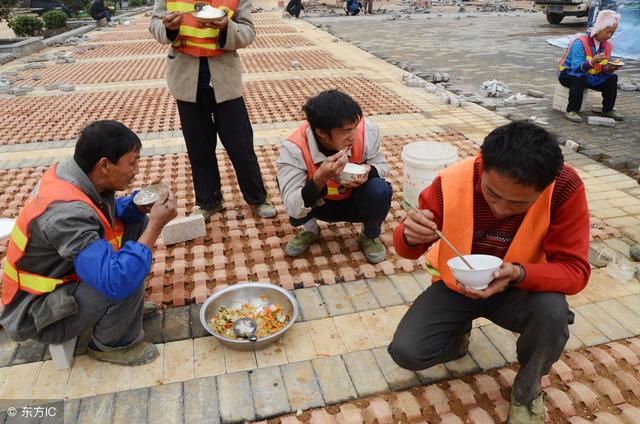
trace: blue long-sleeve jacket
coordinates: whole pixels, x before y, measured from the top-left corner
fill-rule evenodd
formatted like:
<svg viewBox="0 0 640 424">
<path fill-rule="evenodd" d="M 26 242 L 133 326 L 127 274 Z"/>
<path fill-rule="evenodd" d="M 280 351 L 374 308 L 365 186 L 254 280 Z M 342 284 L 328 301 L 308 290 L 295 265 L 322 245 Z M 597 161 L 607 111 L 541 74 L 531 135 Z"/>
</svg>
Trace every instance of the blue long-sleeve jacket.
<svg viewBox="0 0 640 424">
<path fill-rule="evenodd" d="M 604 72 L 594 75 L 588 73 L 588 71 L 591 67 L 587 61 L 585 52 L 582 43 L 577 38 L 572 44 L 563 64 L 567 69 L 568 74 L 577 77 L 587 76 L 587 83 L 591 86 L 597 86 L 606 82 L 610 75 L 608 72 Z M 597 52 L 594 44 L 592 41 L 590 45 L 592 52 L 592 57 L 604 51 L 602 43 Z"/>
</svg>

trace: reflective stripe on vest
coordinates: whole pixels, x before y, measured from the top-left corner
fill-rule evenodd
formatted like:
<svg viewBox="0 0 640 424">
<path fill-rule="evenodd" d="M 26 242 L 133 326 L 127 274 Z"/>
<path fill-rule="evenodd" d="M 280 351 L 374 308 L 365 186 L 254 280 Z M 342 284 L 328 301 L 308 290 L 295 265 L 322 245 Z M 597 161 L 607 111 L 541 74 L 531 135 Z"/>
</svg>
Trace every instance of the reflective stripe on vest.
<svg viewBox="0 0 640 424">
<path fill-rule="evenodd" d="M 559 63 L 558 69 L 561 71 L 567 68 L 564 65 L 565 61 L 574 42 L 580 41 L 584 49 L 586 60 L 589 61 L 592 59 L 592 49 L 590 43 L 590 39 L 587 35 L 582 35 L 571 42 Z M 587 72 L 592 75 L 599 74 L 608 62 L 611 56 L 613 44 L 606 40 L 601 42 L 600 49 L 604 51 L 605 59 L 591 68 Z"/>
<path fill-rule="evenodd" d="M 307 181 L 311 180 L 318 167 L 313 163 L 307 137 L 307 130 L 309 126 L 308 122 L 305 122 L 289 136 L 288 140 L 297 145 L 301 150 L 307 169 Z M 364 118 L 362 118 L 356 127 L 356 131 L 353 143 L 351 147 L 351 152 L 350 163 L 362 164 L 364 153 L 364 137 L 365 129 Z M 352 189 L 344 187 L 331 179 L 327 183 L 327 195 L 324 196 L 324 199 L 331 200 L 344 200 L 350 196 Z"/>
<path fill-rule="evenodd" d="M 464 254 L 470 254 L 472 249 L 474 221 L 474 211 L 473 207 L 475 186 L 474 181 L 474 162 L 480 158 L 470 158 L 446 168 L 440 172 L 443 200 L 443 226 L 442 231 L 452 243 Z M 546 263 L 546 258 L 543 248 L 543 243 L 546 236 L 550 222 L 550 212 L 551 200 L 555 181 L 543 191 L 526 213 L 503 259 L 507 262 L 530 263 Z M 432 247 L 426 255 L 427 269 L 432 276 L 432 282 L 443 280 L 450 289 L 458 291 L 457 283 L 451 271 L 447 265 L 447 261 L 457 255 L 446 244 L 438 241 Z"/>
<path fill-rule="evenodd" d="M 4 270 L 2 278 L 2 302 L 5 306 L 12 301 L 19 290 L 38 295 L 51 292 L 58 286 L 67 282 L 77 280 L 76 276 L 72 274 L 61 278 L 53 278 L 32 273 L 18 269 L 17 264 L 24 254 L 27 248 L 29 239 L 29 227 L 30 223 L 44 213 L 52 202 L 60 202 L 82 201 L 91 207 L 97 214 L 102 224 L 105 234 L 105 239 L 117 250 L 120 246 L 124 227 L 117 219 L 113 229 L 102 212 L 91 200 L 87 195 L 74 185 L 59 178 L 56 174 L 56 165 L 46 171 L 41 180 L 36 194 L 27 200 L 17 219 L 7 245 L 7 254 L 3 266 Z"/>
<path fill-rule="evenodd" d="M 172 44 L 175 49 L 190 56 L 201 57 L 209 57 L 222 55 L 225 51 L 219 48 L 217 41 L 219 34 L 219 29 L 201 27 L 196 18 L 190 12 L 194 12 L 194 3 L 206 3 L 215 8 L 226 10 L 229 21 L 235 13 L 239 0 L 212 0 L 208 1 L 196 0 L 183 0 L 179 1 L 167 0 L 167 12 L 183 12 L 182 21 L 177 38 Z"/>
</svg>

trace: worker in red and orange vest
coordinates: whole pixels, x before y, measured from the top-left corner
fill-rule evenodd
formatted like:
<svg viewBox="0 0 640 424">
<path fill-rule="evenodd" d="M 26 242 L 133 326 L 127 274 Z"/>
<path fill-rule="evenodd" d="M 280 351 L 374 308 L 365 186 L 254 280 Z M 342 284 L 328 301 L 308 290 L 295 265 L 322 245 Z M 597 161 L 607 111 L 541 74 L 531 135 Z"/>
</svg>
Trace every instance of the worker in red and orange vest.
<svg viewBox="0 0 640 424">
<path fill-rule="evenodd" d="M 467 159 L 447 168 L 419 196 L 419 210 L 410 211 L 394 233 L 394 246 L 398 254 L 406 258 L 416 259 L 426 252 L 426 265 L 432 277 L 432 284 L 417 297 L 399 324 L 388 350 L 394 361 L 401 367 L 412 370 L 422 370 L 466 355 L 470 336 L 481 344 L 489 344 L 471 334 L 472 320 L 483 316 L 504 328 L 520 334 L 517 344 L 517 358 L 521 365 L 513 385 L 509 423 L 544 423 L 544 406 L 541 391 L 541 379 L 560 356 L 569 337 L 568 327 L 574 320 L 565 297 L 579 292 L 586 286 L 590 273 L 588 258 L 590 224 L 584 185 L 575 170 L 564 163 L 556 137 L 540 127 L 526 122 L 515 122 L 493 130 L 485 139 L 479 156 Z M 492 255 L 503 259 L 503 265 L 492 274 L 493 280 L 485 290 L 472 290 L 458 282 L 447 265 L 447 261 L 456 255 L 450 247 L 439 239 L 436 228 L 464 255 L 473 254 Z"/>
<path fill-rule="evenodd" d="M 624 119 L 623 115 L 614 110 L 617 93 L 617 85 L 618 77 L 614 72 L 619 68 L 611 58 L 613 45 L 609 39 L 614 35 L 619 23 L 620 15 L 612 10 L 603 10 L 599 12 L 593 27 L 586 33 L 571 42 L 559 64 L 559 82 L 565 87 L 569 88 L 569 97 L 565 115 L 568 120 L 578 123 L 582 122 L 582 118 L 579 114 L 582 105 L 584 92 L 588 88 L 602 93 L 602 116 L 609 117 L 619 121 Z"/>
<path fill-rule="evenodd" d="M 374 123 L 364 118 L 360 106 L 350 96 L 337 90 L 327 90 L 309 99 L 303 107 L 307 119 L 282 145 L 277 165 L 277 179 L 285 207 L 293 226 L 302 226 L 302 230 L 286 245 L 285 251 L 288 256 L 296 257 L 304 253 L 320 236 L 320 229 L 316 221 L 364 223 L 358 241 L 367 261 L 377 264 L 386 258 L 386 250 L 380 239 L 381 225 L 389 211 L 392 193 L 391 185 L 383 178 L 389 173 L 389 166 L 381 149 L 380 131 Z M 362 165 L 355 167 L 357 172 L 350 174 L 350 179 L 346 179 L 343 173 L 348 163 Z"/>
<path fill-rule="evenodd" d="M 244 199 L 261 218 L 273 218 L 277 212 L 267 196 L 253 144 L 253 133 L 247 109 L 242 94 L 242 69 L 237 50 L 248 46 L 254 41 L 256 34 L 251 15 L 251 0 L 156 0 L 149 30 L 157 41 L 171 46 L 166 58 L 167 82 L 170 93 L 175 97 L 192 172 L 196 206 L 191 213 L 203 215 L 208 222 L 211 215 L 223 210 L 223 203 L 220 174 L 215 153 L 218 135 L 232 163 Z M 195 8 L 205 6 L 225 11 L 226 15 L 212 22 L 201 22 L 194 16 Z"/>
<path fill-rule="evenodd" d="M 122 365 L 140 365 L 154 360 L 160 354 L 153 344 L 142 340 L 144 333 L 142 326 L 143 316 L 155 313 L 156 305 L 144 302 L 144 281 L 151 268 L 151 251 L 164 225 L 176 216 L 176 205 L 172 195 L 150 207 L 137 207 L 132 200 L 133 196 L 114 198 L 114 192 L 125 190 L 137 174 L 141 143 L 137 135 L 121 123 L 114 121 L 97 121 L 84 128 L 76 144 L 74 158 L 52 166 L 46 171 L 18 216 L 9 240 L 3 267 L 0 324 L 13 340 L 20 341 L 31 339 L 47 344 L 59 344 L 79 336 L 87 330 L 93 332 L 87 353 L 95 359 Z"/>
</svg>

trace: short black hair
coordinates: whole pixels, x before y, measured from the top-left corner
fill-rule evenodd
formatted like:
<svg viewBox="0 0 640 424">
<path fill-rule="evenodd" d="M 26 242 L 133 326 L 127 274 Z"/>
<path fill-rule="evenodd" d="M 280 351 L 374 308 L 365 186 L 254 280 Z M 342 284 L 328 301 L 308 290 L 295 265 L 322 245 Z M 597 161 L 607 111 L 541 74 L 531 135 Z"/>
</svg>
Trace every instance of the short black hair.
<svg viewBox="0 0 640 424">
<path fill-rule="evenodd" d="M 101 158 L 105 157 L 111 162 L 115 164 L 124 155 L 133 151 L 139 151 L 141 148 L 141 142 L 139 138 L 133 131 L 123 124 L 117 121 L 111 120 L 99 120 L 88 125 L 82 130 L 75 147 L 74 160 L 86 174 L 90 173 Z"/>
<path fill-rule="evenodd" d="M 519 184 L 535 187 L 540 193 L 559 176 L 563 167 L 564 159 L 556 136 L 537 125 L 524 121 L 516 121 L 493 130 L 485 139 L 481 147 L 483 170 L 494 170 L 501 174 L 509 177 Z"/>
<path fill-rule="evenodd" d="M 341 128 L 345 123 L 352 123 L 358 121 L 362 118 L 363 114 L 361 109 L 357 102 L 350 96 L 338 90 L 333 89 L 324 91 L 308 99 L 302 109 L 312 130 L 321 129 L 327 131 L 337 128 Z"/>
</svg>

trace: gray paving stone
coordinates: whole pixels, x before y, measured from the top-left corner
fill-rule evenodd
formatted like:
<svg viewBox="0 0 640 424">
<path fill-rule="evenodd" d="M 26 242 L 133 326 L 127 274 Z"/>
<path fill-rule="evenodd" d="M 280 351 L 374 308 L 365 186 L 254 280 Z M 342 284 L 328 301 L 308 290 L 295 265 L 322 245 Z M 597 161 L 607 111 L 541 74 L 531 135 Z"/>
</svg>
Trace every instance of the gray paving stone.
<svg viewBox="0 0 640 424">
<path fill-rule="evenodd" d="M 471 332 L 469 348 L 469 353 L 478 366 L 483 370 L 486 370 L 501 367 L 506 365 L 506 360 L 493 345 L 484 333 L 478 328 L 473 328 Z"/>
<path fill-rule="evenodd" d="M 141 423 L 147 422 L 147 407 L 149 394 L 149 390 L 145 388 L 143 389 L 138 389 L 121 392 L 115 394 L 115 402 L 113 418 L 112 424 Z"/>
<path fill-rule="evenodd" d="M 600 302 L 597 305 L 601 307 L 605 311 L 623 325 L 628 331 L 634 335 L 640 335 L 640 315 L 636 314 L 640 312 L 640 310 L 636 310 L 637 313 L 635 313 L 619 301 L 619 299 L 613 299 Z"/>
<path fill-rule="evenodd" d="M 372 279 L 366 280 L 377 301 L 381 307 L 395 306 L 404 303 L 404 301 L 389 278 L 385 276 L 381 276 Z"/>
<path fill-rule="evenodd" d="M 391 390 L 402 390 L 417 386 L 420 382 L 417 376 L 414 372 L 401 368 L 391 359 L 385 347 L 382 347 L 371 350 L 381 371 Z"/>
<path fill-rule="evenodd" d="M 280 367 L 270 367 L 268 368 L 260 368 L 253 371 L 250 376 L 251 387 L 253 394 L 253 400 L 257 418 L 262 419 L 270 418 L 275 416 L 282 415 L 291 411 L 291 409 L 283 379 L 281 373 Z"/>
<path fill-rule="evenodd" d="M 311 361 L 325 400 L 326 404 L 333 404 L 357 398 L 357 393 L 354 387 L 341 356 L 332 356 L 330 357 L 319 358 Z"/>
<path fill-rule="evenodd" d="M 149 319 L 143 321 L 143 328 L 145 332 L 145 340 L 156 344 L 164 342 L 162 332 L 163 323 L 165 314 L 163 309 L 163 311 L 159 311 L 156 315 Z"/>
<path fill-rule="evenodd" d="M 355 310 L 342 284 L 334 284 L 332 285 L 324 285 L 319 287 L 319 290 L 329 314 L 335 316 L 354 313 Z"/>
<path fill-rule="evenodd" d="M 424 370 L 418 371 L 416 373 L 422 384 L 431 384 L 449 378 L 450 374 L 446 367 L 442 364 L 439 364 Z"/>
<path fill-rule="evenodd" d="M 45 350 L 48 346 L 31 339 L 20 343 L 16 352 L 12 365 L 16 365 L 26 363 L 41 361 L 44 355 Z"/>
<path fill-rule="evenodd" d="M 220 418 L 217 389 L 215 377 L 207 377 L 184 382 L 184 424 L 216 424 L 220 423 Z"/>
<path fill-rule="evenodd" d="M 18 343 L 12 341 L 8 336 L 4 330 L 0 334 L 0 367 L 4 367 L 9 366 L 12 362 L 17 351 L 18 347 Z"/>
<path fill-rule="evenodd" d="M 251 401 L 252 395 L 248 372 L 238 372 L 240 373 L 225 374 L 217 377 L 217 381 L 219 405 L 221 419 L 223 423 L 240 422 L 255 419 L 256 416 L 253 402 Z"/>
<path fill-rule="evenodd" d="M 581 314 L 576 310 L 574 310 L 575 318 L 574 323 L 570 328 L 571 333 L 583 342 L 585 346 L 592 346 L 609 342 L 610 340 L 601 332 L 595 327 Z"/>
<path fill-rule="evenodd" d="M 295 290 L 294 294 L 298 302 L 302 319 L 305 321 L 325 318 L 329 316 L 328 312 L 318 288 L 312 287 L 314 288 L 307 288 Z"/>
<path fill-rule="evenodd" d="M 354 352 L 343 354 L 343 359 L 354 386 L 357 392 L 360 397 L 369 396 L 381 393 L 387 392 L 389 387 L 371 351 L 366 350 L 364 351 Z"/>
<path fill-rule="evenodd" d="M 517 340 L 517 336 L 513 333 L 495 324 L 479 327 L 483 333 L 498 350 L 507 363 L 513 363 L 517 362 L 516 344 Z"/>
<path fill-rule="evenodd" d="M 632 333 L 605 311 L 598 304 L 586 304 L 574 308 L 583 315 L 592 325 L 602 332 L 605 336 L 611 340 L 615 340 L 633 336 Z"/>
<path fill-rule="evenodd" d="M 413 272 L 412 274 L 414 278 L 423 291 L 427 289 L 431 284 L 431 275 L 423 269 L 419 269 L 419 270 Z"/>
<path fill-rule="evenodd" d="M 571 331 L 571 326 L 570 329 L 569 338 L 565 346 L 565 350 L 570 351 L 581 349 L 585 347 L 584 343 L 574 335 Z"/>
<path fill-rule="evenodd" d="M 399 274 L 395 275 L 390 275 L 389 277 L 399 293 L 405 302 L 412 302 L 423 290 L 411 274 Z"/>
<path fill-rule="evenodd" d="M 302 409 L 303 410 L 324 406 L 324 400 L 313 369 L 310 361 L 303 361 L 301 362 L 291 363 L 281 366 L 281 370 L 288 396 L 289 402 L 292 410 Z"/>
<path fill-rule="evenodd" d="M 64 415 L 63 413 L 64 420 L 64 424 L 76 424 L 78 421 L 79 411 L 81 402 L 78 398 L 73 400 L 68 400 L 64 401 Z"/>
<path fill-rule="evenodd" d="M 112 422 L 114 401 L 115 397 L 114 394 L 106 394 L 82 399 L 80 406 L 78 418 L 78 423 L 87 423 L 91 422 L 100 423 L 107 423 Z"/>
<path fill-rule="evenodd" d="M 191 337 L 190 330 L 190 310 L 189 306 L 182 306 L 180 307 L 168 308 L 164 310 L 164 321 L 162 330 L 163 342 L 168 342 L 187 339 Z"/>
<path fill-rule="evenodd" d="M 209 335 L 207 331 L 203 326 L 200 321 L 200 317 L 199 315 L 202 304 L 190 304 L 190 315 L 191 337 L 196 338 L 205 337 Z"/>
<path fill-rule="evenodd" d="M 171 383 L 173 384 L 162 385 L 149 388 L 148 415 L 148 423 L 177 424 L 181 424 L 183 420 L 183 387 L 182 383 Z"/>
<path fill-rule="evenodd" d="M 380 307 L 373 293 L 367 284 L 365 280 L 359 280 L 342 284 L 350 299 L 352 304 L 357 312 L 365 311 L 379 308 Z"/>
<path fill-rule="evenodd" d="M 481 370 L 468 353 L 467 355 L 454 361 L 451 361 L 444 364 L 445 366 L 453 377 L 460 377 L 471 374 L 480 372 Z"/>
</svg>

